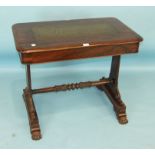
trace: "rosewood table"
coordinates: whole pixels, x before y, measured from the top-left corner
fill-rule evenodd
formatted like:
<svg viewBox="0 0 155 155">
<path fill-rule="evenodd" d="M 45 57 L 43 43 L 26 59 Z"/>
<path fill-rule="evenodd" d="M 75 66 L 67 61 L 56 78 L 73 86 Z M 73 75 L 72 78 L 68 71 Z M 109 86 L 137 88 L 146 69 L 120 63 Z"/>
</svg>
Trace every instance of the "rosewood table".
<svg viewBox="0 0 155 155">
<path fill-rule="evenodd" d="M 118 80 L 121 54 L 137 53 L 139 48 L 139 43 L 144 39 L 116 18 L 95 18 L 93 19 L 83 19 L 73 20 L 55 21 L 43 22 L 21 23 L 16 24 L 12 26 L 16 46 L 21 62 L 21 63 L 26 65 L 26 69 L 27 85 L 23 92 L 23 96 L 27 110 L 32 139 L 37 140 L 41 138 L 41 132 L 38 118 L 32 96 L 33 94 L 57 91 L 62 91 L 94 86 L 106 93 L 112 104 L 118 120 L 120 124 L 124 124 L 128 122 L 126 112 L 126 107 L 121 98 L 118 87 Z M 45 88 L 32 89 L 31 82 L 31 76 L 30 65 L 32 64 L 50 62 L 69 60 L 86 58 L 97 57 L 101 56 L 112 56 L 112 60 L 110 73 L 108 78 L 103 77 L 96 81 L 90 81 L 77 83 L 58 85 Z"/>
</svg>

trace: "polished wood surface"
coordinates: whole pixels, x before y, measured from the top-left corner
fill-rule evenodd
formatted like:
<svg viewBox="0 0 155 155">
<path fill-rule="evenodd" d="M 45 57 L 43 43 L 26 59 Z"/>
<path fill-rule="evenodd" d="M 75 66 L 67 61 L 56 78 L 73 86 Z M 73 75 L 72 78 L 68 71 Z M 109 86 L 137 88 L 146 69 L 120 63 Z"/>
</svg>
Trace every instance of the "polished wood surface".
<svg viewBox="0 0 155 155">
<path fill-rule="evenodd" d="M 60 61 L 65 60 L 86 58 L 104 56 L 115 55 L 138 52 L 138 48 L 139 44 L 142 40 L 140 36 L 116 18 L 97 18 L 93 19 L 86 19 L 74 20 L 62 21 L 42 22 L 22 23 L 13 25 L 13 32 L 15 40 L 16 47 L 19 52 L 20 57 L 22 63 L 38 63 L 54 61 Z M 115 51 L 112 50 L 115 49 Z"/>
<path fill-rule="evenodd" d="M 16 24 L 13 26 L 13 30 L 16 42 L 16 46 L 18 51 L 23 53 L 28 52 L 48 51 L 55 50 L 66 49 L 83 47 L 84 42 L 85 43 L 89 43 L 90 46 L 118 44 L 122 44 L 139 42 L 143 39 L 129 28 L 117 19 L 115 18 L 99 18 L 97 19 L 86 19 L 76 20 L 60 21 L 44 22 L 40 22 L 26 23 Z M 36 46 L 32 46 L 32 44 L 36 44 Z"/>
<path fill-rule="evenodd" d="M 41 139 L 41 131 L 38 117 L 34 103 L 32 95 L 39 93 L 43 93 L 57 91 L 63 91 L 95 86 L 100 90 L 105 92 L 105 93 L 110 100 L 113 106 L 115 113 L 120 124 L 124 124 L 128 123 L 126 111 L 126 107 L 121 98 L 118 86 L 118 82 L 120 63 L 121 55 L 126 54 L 139 52 L 138 51 L 140 43 L 143 39 L 136 33 L 116 18 L 98 18 L 96 19 L 86 19 L 63 21 L 41 22 L 26 23 L 16 24 L 13 27 L 13 31 L 16 47 L 21 60 L 21 63 L 26 64 L 26 69 L 27 85 L 23 92 L 23 97 L 26 105 L 29 121 L 30 128 L 32 139 L 37 140 Z M 112 56 L 111 70 L 110 71 L 109 77 L 102 77 L 101 79 L 94 81 L 90 81 L 75 83 L 58 85 L 36 89 L 32 89 L 31 75 L 31 71 L 30 64 L 41 63 L 86 58 L 99 57 L 101 56 Z"/>
</svg>

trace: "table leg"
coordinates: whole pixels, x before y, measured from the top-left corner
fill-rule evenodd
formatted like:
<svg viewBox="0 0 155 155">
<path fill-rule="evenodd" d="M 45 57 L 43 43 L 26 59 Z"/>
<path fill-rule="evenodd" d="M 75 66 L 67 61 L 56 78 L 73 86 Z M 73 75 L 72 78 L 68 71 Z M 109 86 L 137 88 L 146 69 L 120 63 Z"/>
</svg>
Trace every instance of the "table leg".
<svg viewBox="0 0 155 155">
<path fill-rule="evenodd" d="M 99 89 L 104 91 L 110 100 L 113 105 L 114 110 L 116 114 L 118 120 L 120 124 L 124 124 L 128 123 L 126 112 L 126 107 L 122 100 L 121 99 L 120 93 L 118 87 L 118 78 L 119 74 L 120 60 L 120 56 L 113 56 L 112 59 L 111 69 L 109 77 L 112 81 L 111 83 L 108 83 L 104 85 L 97 86 L 98 89 L 99 87 Z M 103 77 L 102 79 L 104 79 Z"/>
<path fill-rule="evenodd" d="M 27 76 L 27 86 L 23 91 L 23 96 L 25 103 L 28 115 L 30 128 L 31 133 L 33 141 L 34 140 L 39 140 L 41 137 L 41 132 L 38 118 L 34 103 L 33 101 L 31 89 L 31 78 L 30 65 L 28 65 L 26 66 Z"/>
</svg>

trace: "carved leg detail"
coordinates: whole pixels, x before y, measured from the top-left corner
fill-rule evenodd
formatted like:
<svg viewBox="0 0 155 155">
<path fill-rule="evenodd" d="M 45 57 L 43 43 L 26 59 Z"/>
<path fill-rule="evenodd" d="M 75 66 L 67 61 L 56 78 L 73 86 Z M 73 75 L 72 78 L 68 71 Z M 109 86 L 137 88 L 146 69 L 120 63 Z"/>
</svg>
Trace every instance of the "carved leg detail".
<svg viewBox="0 0 155 155">
<path fill-rule="evenodd" d="M 113 86 L 111 85 L 113 84 L 105 84 L 107 85 L 96 87 L 99 88 L 101 90 L 103 90 L 106 94 L 110 100 L 113 105 L 114 109 L 115 112 L 118 120 L 120 124 L 124 124 L 128 123 L 128 121 L 126 113 L 126 107 L 122 100 L 121 99 L 120 94 L 118 88 L 116 88 Z"/>
<path fill-rule="evenodd" d="M 32 95 L 28 88 L 25 88 L 23 91 L 23 96 L 25 103 L 29 119 L 30 130 L 31 132 L 32 138 L 33 140 L 37 140 L 41 139 L 41 134 L 39 122 L 37 114 L 33 100 Z"/>
<path fill-rule="evenodd" d="M 126 107 L 122 100 L 121 101 L 121 97 L 118 89 L 113 83 L 110 83 L 108 84 L 97 86 L 97 88 L 105 92 L 108 97 L 113 105 L 114 109 L 115 112 L 118 120 L 120 124 L 124 124 L 128 123 L 126 112 Z"/>
<path fill-rule="evenodd" d="M 120 124 L 124 124 L 128 123 L 126 112 L 126 107 L 122 100 L 121 101 L 121 97 L 118 89 L 118 78 L 119 74 L 120 60 L 121 57 L 119 56 L 113 56 L 112 59 L 111 68 L 109 76 L 109 79 L 113 81 L 110 83 L 108 83 L 104 85 L 97 86 L 97 88 L 104 91 L 110 100 L 113 105 L 114 109 L 115 112 L 118 120 Z M 104 77 L 101 79 L 105 79 Z"/>
</svg>

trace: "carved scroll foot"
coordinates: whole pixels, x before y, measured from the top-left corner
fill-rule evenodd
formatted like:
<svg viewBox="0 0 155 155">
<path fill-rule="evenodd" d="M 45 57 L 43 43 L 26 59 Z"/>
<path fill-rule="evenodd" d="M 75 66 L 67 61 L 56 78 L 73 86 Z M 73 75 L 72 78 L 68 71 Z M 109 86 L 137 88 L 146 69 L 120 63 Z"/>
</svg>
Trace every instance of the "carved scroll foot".
<svg viewBox="0 0 155 155">
<path fill-rule="evenodd" d="M 31 92 L 27 89 L 29 88 L 25 88 L 23 91 L 23 99 L 24 99 L 27 111 L 29 120 L 30 129 L 32 137 L 33 140 L 37 140 L 41 139 L 41 132 L 38 118 L 37 114 L 33 100 Z"/>
<path fill-rule="evenodd" d="M 97 88 L 105 92 L 108 97 L 113 105 L 114 109 L 115 112 L 118 120 L 120 124 L 124 124 L 128 123 L 128 121 L 126 113 L 126 107 L 122 100 L 121 101 L 121 97 L 118 89 L 113 83 L 108 83 L 108 84 L 97 86 Z"/>
</svg>

